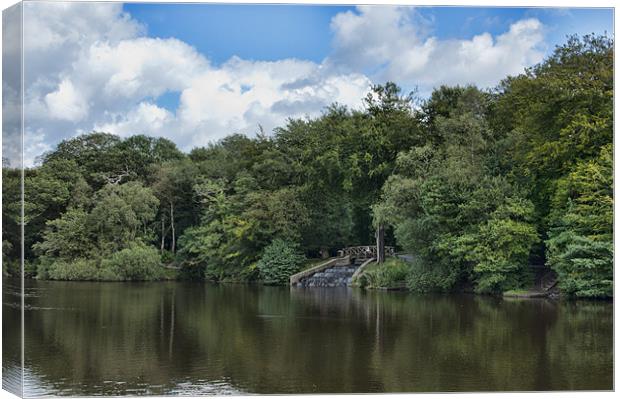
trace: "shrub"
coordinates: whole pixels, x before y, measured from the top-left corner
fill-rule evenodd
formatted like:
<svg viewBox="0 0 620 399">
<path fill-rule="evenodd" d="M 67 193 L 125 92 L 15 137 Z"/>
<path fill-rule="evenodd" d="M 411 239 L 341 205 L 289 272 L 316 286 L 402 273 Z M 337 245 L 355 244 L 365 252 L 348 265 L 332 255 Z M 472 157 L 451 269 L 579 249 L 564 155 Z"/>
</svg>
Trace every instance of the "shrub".
<svg viewBox="0 0 620 399">
<path fill-rule="evenodd" d="M 375 268 L 364 273 L 361 284 L 366 287 L 371 288 L 386 288 L 393 287 L 405 281 L 410 271 L 410 266 L 402 260 L 392 259 L 388 259 L 383 265 L 379 265 Z"/>
<path fill-rule="evenodd" d="M 50 263 L 47 268 L 39 267 L 39 275 L 41 279 L 46 277 L 52 280 L 99 280 L 99 271 L 96 261 L 87 259 L 76 259 L 70 261 L 60 260 L 56 260 Z"/>
<path fill-rule="evenodd" d="M 431 266 L 417 261 L 411 267 L 410 272 L 407 278 L 407 288 L 412 291 L 417 293 L 440 292 L 446 292 L 453 288 L 458 280 L 459 276 L 459 269 L 447 267 L 440 264 Z"/>
<path fill-rule="evenodd" d="M 262 256 L 257 264 L 260 277 L 264 284 L 275 285 L 282 285 L 287 284 L 290 276 L 300 271 L 302 266 L 306 259 L 300 252 L 297 244 L 279 239 L 275 239 L 270 245 L 265 248 Z"/>
<path fill-rule="evenodd" d="M 134 243 L 127 248 L 115 253 L 110 257 L 102 261 L 101 266 L 101 275 L 102 279 L 112 279 L 142 281 L 155 280 L 161 278 L 163 274 L 160 255 L 158 250 L 140 243 Z"/>
</svg>

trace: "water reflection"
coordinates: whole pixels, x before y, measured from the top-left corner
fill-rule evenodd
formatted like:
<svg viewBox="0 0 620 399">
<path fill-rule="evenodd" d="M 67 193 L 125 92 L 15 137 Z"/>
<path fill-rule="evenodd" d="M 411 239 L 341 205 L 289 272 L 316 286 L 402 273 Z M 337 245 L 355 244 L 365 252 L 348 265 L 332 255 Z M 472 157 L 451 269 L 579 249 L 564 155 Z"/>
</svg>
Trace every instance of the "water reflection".
<svg viewBox="0 0 620 399">
<path fill-rule="evenodd" d="M 558 303 L 545 300 L 513 301 L 472 296 L 418 296 L 402 293 L 368 292 L 344 289 L 295 289 L 236 285 L 228 286 L 176 282 L 147 284 L 28 282 L 26 325 L 26 394 L 90 394 L 230 394 L 242 392 L 265 393 L 529 390 L 612 389 L 612 304 L 598 302 Z"/>
</svg>

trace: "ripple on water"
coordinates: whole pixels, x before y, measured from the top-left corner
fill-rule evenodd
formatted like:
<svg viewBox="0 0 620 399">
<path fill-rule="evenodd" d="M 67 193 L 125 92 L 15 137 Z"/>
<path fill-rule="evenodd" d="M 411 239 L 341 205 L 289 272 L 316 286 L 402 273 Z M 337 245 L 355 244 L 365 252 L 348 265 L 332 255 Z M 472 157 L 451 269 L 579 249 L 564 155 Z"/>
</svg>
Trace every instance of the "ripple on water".
<svg viewBox="0 0 620 399">
<path fill-rule="evenodd" d="M 2 388 L 7 391 L 11 392 L 19 396 L 21 392 L 22 375 L 21 368 L 16 364 L 3 364 L 2 371 Z M 6 363 L 6 359 L 4 359 L 2 363 Z"/>
<path fill-rule="evenodd" d="M 198 380 L 177 382 L 174 388 L 166 390 L 166 394 L 173 395 L 197 396 L 204 395 L 241 395 L 246 393 L 234 387 L 230 382 L 223 380 L 210 381 L 197 379 Z"/>
</svg>

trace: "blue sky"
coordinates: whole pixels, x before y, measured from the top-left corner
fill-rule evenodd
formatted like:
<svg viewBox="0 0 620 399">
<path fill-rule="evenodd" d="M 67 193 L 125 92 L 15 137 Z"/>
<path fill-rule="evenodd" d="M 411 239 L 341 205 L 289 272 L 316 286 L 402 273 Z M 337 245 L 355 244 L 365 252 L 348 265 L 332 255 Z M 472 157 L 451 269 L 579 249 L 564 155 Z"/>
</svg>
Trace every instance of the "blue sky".
<svg viewBox="0 0 620 399">
<path fill-rule="evenodd" d="M 284 58 L 299 58 L 320 62 L 329 53 L 331 37 L 329 26 L 332 17 L 336 14 L 354 8 L 333 6 L 256 5 L 163 4 L 132 3 L 124 5 L 124 9 L 139 21 L 147 25 L 149 35 L 164 38 L 173 37 L 191 44 L 216 63 L 224 62 L 234 55 L 247 59 L 264 60 L 272 61 Z"/>
<path fill-rule="evenodd" d="M 251 60 L 276 61 L 280 59 L 293 58 L 308 60 L 319 63 L 329 56 L 332 49 L 333 34 L 329 24 L 336 15 L 347 11 L 355 13 L 355 6 L 270 5 L 174 4 L 127 3 L 123 7 L 131 16 L 145 25 L 149 36 L 164 38 L 175 38 L 192 45 L 217 66 L 235 56 Z M 526 18 L 537 18 L 545 27 L 546 45 L 544 53 L 549 54 L 555 46 L 565 42 L 567 35 L 613 32 L 613 16 L 611 9 L 593 8 L 526 8 L 504 7 L 428 7 L 417 7 L 425 35 L 444 40 L 457 39 L 469 39 L 486 32 L 495 36 L 508 30 L 511 24 Z M 158 105 L 171 109 L 178 107 L 179 93 L 167 92 L 155 100 Z M 414 89 L 410 85 L 404 84 L 405 89 Z"/>
<path fill-rule="evenodd" d="M 28 2 L 24 5 L 24 29 L 26 140 L 30 144 L 25 153 L 26 165 L 65 138 L 96 130 L 124 136 L 139 134 L 168 137 L 185 150 L 204 145 L 236 132 L 253 136 L 261 127 L 268 133 L 291 118 L 314 118 L 335 102 L 358 110 L 371 85 L 394 81 L 406 91 L 417 89 L 420 96 L 428 96 L 438 85 L 474 85 L 491 89 L 507 76 L 516 74 L 541 61 L 570 34 L 600 33 L 613 31 L 612 9 L 437 7 L 268 5 Z"/>
<path fill-rule="evenodd" d="M 268 5 L 152 4 L 144 3 L 127 3 L 123 8 L 134 18 L 147 26 L 149 36 L 166 38 L 173 37 L 189 43 L 216 63 L 224 62 L 234 55 L 248 59 L 273 61 L 284 58 L 297 58 L 320 62 L 329 55 L 333 36 L 330 30 L 330 21 L 339 13 L 356 10 L 354 6 Z M 525 18 L 538 18 L 547 28 L 547 42 L 551 47 L 564 42 L 567 35 L 578 34 L 613 32 L 613 9 L 595 8 L 523 8 L 501 7 L 429 7 L 416 7 L 428 21 L 428 33 L 441 39 L 468 39 L 485 32 L 497 35 L 507 30 L 511 24 Z"/>
</svg>

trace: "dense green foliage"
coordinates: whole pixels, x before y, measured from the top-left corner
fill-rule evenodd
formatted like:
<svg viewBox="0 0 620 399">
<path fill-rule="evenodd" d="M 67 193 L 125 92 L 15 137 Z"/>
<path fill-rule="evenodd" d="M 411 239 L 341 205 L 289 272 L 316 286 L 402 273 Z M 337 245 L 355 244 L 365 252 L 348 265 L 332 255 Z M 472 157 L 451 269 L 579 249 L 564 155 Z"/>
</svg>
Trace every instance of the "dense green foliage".
<svg viewBox="0 0 620 399">
<path fill-rule="evenodd" d="M 99 268 L 96 261 L 78 258 L 69 260 L 59 259 L 55 260 L 48 264 L 42 261 L 39 273 L 39 277 L 54 280 L 98 280 L 102 278 Z"/>
<path fill-rule="evenodd" d="M 129 247 L 113 254 L 108 258 L 103 260 L 101 264 L 101 272 L 103 276 L 108 276 L 101 279 L 111 280 L 118 278 L 122 280 L 151 280 L 160 278 L 162 274 L 162 270 L 160 266 L 160 255 L 155 248 L 138 243 L 134 243 Z"/>
<path fill-rule="evenodd" d="M 143 186 L 140 182 L 131 181 L 124 184 L 107 184 L 95 193 L 92 200 L 84 199 L 80 204 L 72 204 L 56 219 L 48 221 L 40 242 L 33 245 L 33 251 L 40 257 L 37 272 L 38 277 L 62 280 L 150 280 L 158 278 L 160 274 L 160 257 L 157 250 L 142 243 L 152 239 L 152 233 L 149 229 L 149 225 L 154 219 L 159 202 L 150 189 Z M 77 201 L 81 198 L 77 194 L 72 200 Z"/>
<path fill-rule="evenodd" d="M 462 283 L 473 282 L 479 292 L 500 292 L 507 288 L 527 284 L 527 268 L 530 249 L 539 240 L 533 222 L 533 205 L 507 177 L 500 174 L 494 169 L 494 144 L 497 140 L 489 127 L 486 117 L 490 96 L 472 87 L 452 89 L 441 88 L 436 97 L 430 99 L 425 106 L 430 109 L 438 108 L 433 101 L 444 101 L 446 96 L 458 96 L 450 102 L 454 105 L 447 115 L 435 116 L 434 131 L 436 142 L 413 148 L 399 155 L 396 165 L 396 172 L 387 181 L 383 190 L 383 199 L 374 206 L 375 220 L 393 225 L 397 241 L 406 251 L 416 254 L 419 258 L 410 282 L 411 288 L 417 291 L 447 291 Z"/>
<path fill-rule="evenodd" d="M 419 293 L 440 292 L 445 292 L 452 289 L 458 278 L 458 270 L 455 268 L 441 267 L 442 266 L 437 267 L 427 263 L 417 260 L 411 267 L 411 271 L 406 279 L 407 288 L 413 292 Z"/>
<path fill-rule="evenodd" d="M 595 159 L 578 163 L 572 172 L 559 181 L 554 200 L 555 207 L 550 219 L 551 228 L 548 241 L 548 264 L 561 275 L 560 285 L 563 290 L 571 295 L 593 297 L 610 297 L 613 292 L 613 216 L 613 155 L 610 144 L 602 148 L 599 156 Z"/>
<path fill-rule="evenodd" d="M 279 239 L 276 239 L 269 245 L 265 249 L 263 254 L 257 264 L 261 279 L 265 284 L 278 285 L 283 285 L 288 284 L 289 277 L 299 271 L 306 260 L 296 244 Z"/>
<path fill-rule="evenodd" d="M 136 136 L 122 139 L 114 135 L 96 132 L 65 140 L 41 158 L 41 165 L 25 171 L 25 253 L 30 277 L 64 279 L 157 279 L 164 263 L 182 267 L 182 276 L 195 279 L 282 282 L 298 267 L 295 247 L 306 257 L 328 256 L 344 246 L 373 244 L 376 225 L 386 226 L 386 244 L 415 255 L 416 262 L 394 273 L 415 292 L 448 291 L 467 287 L 484 294 L 528 287 L 532 283 L 531 264 L 545 265 L 558 273 L 564 293 L 581 297 L 606 297 L 612 295 L 613 183 L 613 42 L 605 37 L 588 37 L 570 39 L 542 63 L 504 81 L 491 92 L 472 87 L 438 87 L 427 100 L 403 94 L 394 83 L 373 87 L 362 110 L 351 110 L 334 103 L 319 118 L 291 120 L 268 136 L 261 131 L 253 138 L 237 134 L 185 154 L 167 139 Z M 2 272 L 16 274 L 15 259 L 19 258 L 20 171 L 3 167 L 3 254 L 7 265 Z M 391 282 L 392 268 L 376 273 Z M 289 265 L 279 257 L 292 256 Z"/>
</svg>

